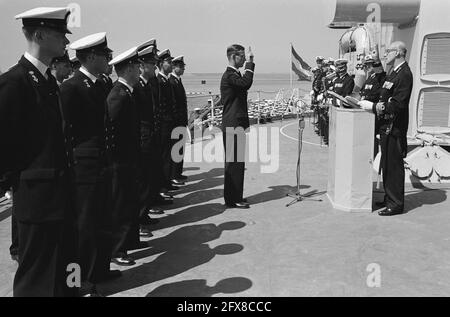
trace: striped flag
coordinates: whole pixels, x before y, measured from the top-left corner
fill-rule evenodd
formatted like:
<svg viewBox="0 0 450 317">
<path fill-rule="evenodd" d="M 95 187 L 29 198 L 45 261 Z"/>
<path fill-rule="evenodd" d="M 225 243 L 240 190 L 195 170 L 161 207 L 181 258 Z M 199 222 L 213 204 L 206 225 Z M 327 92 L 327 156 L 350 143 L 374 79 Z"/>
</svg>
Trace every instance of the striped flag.
<svg viewBox="0 0 450 317">
<path fill-rule="evenodd" d="M 291 44 L 291 52 L 292 70 L 298 77 L 299 82 L 300 81 L 312 81 L 312 78 L 311 67 L 300 57 Z"/>
</svg>

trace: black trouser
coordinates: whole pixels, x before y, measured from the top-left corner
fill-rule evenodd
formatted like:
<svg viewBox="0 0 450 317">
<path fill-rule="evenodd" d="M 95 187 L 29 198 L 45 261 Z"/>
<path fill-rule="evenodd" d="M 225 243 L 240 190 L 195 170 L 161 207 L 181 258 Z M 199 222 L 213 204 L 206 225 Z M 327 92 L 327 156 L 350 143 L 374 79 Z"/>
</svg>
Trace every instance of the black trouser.
<svg viewBox="0 0 450 317">
<path fill-rule="evenodd" d="M 110 268 L 111 252 L 111 214 L 108 207 L 106 168 L 103 168 L 98 175 L 92 175 L 98 179 L 88 182 L 83 182 L 77 181 L 76 187 L 75 202 L 77 218 L 78 240 L 78 255 L 80 263 L 82 275 L 81 274 L 82 286 L 80 292 L 83 294 L 91 293 L 94 289 L 94 284 L 98 281 L 105 277 Z M 81 169 L 84 167 L 79 165 L 75 167 Z"/>
<path fill-rule="evenodd" d="M 69 263 L 77 263 L 75 252 L 76 246 L 75 235 L 73 225 L 68 222 L 62 221 L 57 221 L 41 223 L 27 223 L 18 221 L 19 243 L 19 265 L 14 280 L 14 286 L 13 293 L 14 297 L 52 297 L 75 296 L 78 290 L 75 288 L 68 288 L 66 281 L 69 273 L 66 270 Z"/>
<path fill-rule="evenodd" d="M 380 141 L 377 137 L 378 134 L 380 134 L 380 129 L 381 125 L 380 121 L 376 115 L 375 120 L 375 128 L 374 145 L 374 158 L 376 157 L 379 151 Z M 381 135 L 380 136 L 381 138 Z"/>
<path fill-rule="evenodd" d="M 154 175 L 151 180 L 150 187 L 151 185 L 151 191 L 155 196 L 159 194 L 162 188 L 166 186 L 164 178 L 163 165 L 161 150 L 160 136 L 156 135 L 151 143 L 152 149 L 150 153 L 150 162 L 152 175 Z"/>
<path fill-rule="evenodd" d="M 387 207 L 397 211 L 403 211 L 404 207 L 404 184 L 405 178 L 404 163 L 403 159 L 406 152 L 405 141 L 406 137 L 402 138 L 391 134 L 387 136 L 385 133 L 381 133 L 381 147 L 382 155 L 381 160 L 383 175 L 383 182 L 385 193 L 385 202 Z"/>
<path fill-rule="evenodd" d="M 184 159 L 183 157 L 180 162 L 174 162 L 172 169 L 172 174 L 171 172 L 172 179 L 177 179 L 181 176 L 183 172 Z M 182 146 L 179 151 L 179 153 L 182 157 L 185 155 L 184 154 L 186 135 L 187 132 L 183 133 L 185 134 L 179 136 L 178 139 L 173 140 L 173 144 L 175 144 L 179 142 L 182 142 Z M 185 130 L 185 127 L 181 126 L 177 127 L 180 128 L 184 128 Z"/>
<path fill-rule="evenodd" d="M 173 127 L 173 122 L 165 122 L 161 122 L 160 138 L 161 150 L 162 170 L 164 174 L 164 186 L 169 186 L 170 182 L 172 178 L 172 172 L 174 164 L 172 159 L 171 154 L 172 147 L 174 143 L 172 139 L 171 140 L 171 135 Z"/>
<path fill-rule="evenodd" d="M 141 164 L 139 173 L 138 177 L 139 183 L 139 201 L 140 217 L 144 216 L 150 207 L 154 199 L 152 188 L 152 179 L 154 178 L 153 171 L 151 164 L 151 153 L 147 152 L 143 152 L 141 155 Z"/>
<path fill-rule="evenodd" d="M 9 255 L 14 256 L 18 255 L 19 249 L 19 237 L 17 220 L 15 217 L 13 209 L 14 209 L 14 203 L 12 208 L 11 225 L 11 245 L 9 249 L 11 254 Z"/>
<path fill-rule="evenodd" d="M 127 251 L 135 248 L 139 243 L 139 199 L 136 171 L 135 167 L 123 165 L 115 165 L 111 167 L 111 201 L 112 223 L 112 257 L 122 257 L 127 255 Z"/>
<path fill-rule="evenodd" d="M 226 204 L 231 204 L 241 202 L 243 201 L 244 178 L 245 166 L 245 153 L 246 139 L 245 132 L 231 133 L 223 132 L 223 140 L 225 151 L 224 199 Z"/>
</svg>

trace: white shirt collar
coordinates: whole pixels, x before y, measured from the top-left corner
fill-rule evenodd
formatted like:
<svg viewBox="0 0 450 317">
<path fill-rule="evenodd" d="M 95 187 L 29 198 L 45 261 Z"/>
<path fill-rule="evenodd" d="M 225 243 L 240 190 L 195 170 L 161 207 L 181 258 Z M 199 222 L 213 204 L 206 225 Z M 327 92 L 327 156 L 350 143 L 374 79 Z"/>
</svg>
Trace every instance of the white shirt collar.
<svg viewBox="0 0 450 317">
<path fill-rule="evenodd" d="M 25 52 L 24 57 L 25 58 L 33 65 L 36 67 L 43 76 L 45 78 L 47 78 L 47 76 L 46 72 L 49 67 L 33 56 L 27 52 Z"/>
<path fill-rule="evenodd" d="M 159 74 L 161 74 L 167 81 L 169 79 L 168 76 L 166 76 L 163 72 L 159 72 Z"/>
<path fill-rule="evenodd" d="M 405 63 L 407 62 L 405 61 L 403 62 L 396 67 L 394 69 L 395 72 Z"/>
<path fill-rule="evenodd" d="M 144 79 L 146 78 L 141 75 L 140 78 L 146 85 L 148 82 L 148 80 Z"/>
<path fill-rule="evenodd" d="M 98 78 L 90 73 L 84 66 L 81 66 L 79 70 L 85 75 L 94 83 L 95 83 Z"/>
<path fill-rule="evenodd" d="M 234 70 L 239 73 L 241 72 L 236 68 L 230 65 L 228 65 L 228 67 Z"/>
<path fill-rule="evenodd" d="M 174 77 L 179 80 L 181 79 L 180 76 L 176 75 L 173 71 L 170 75 Z"/>
<path fill-rule="evenodd" d="M 119 77 L 118 81 L 124 85 L 129 89 L 132 94 L 133 92 L 133 87 L 130 85 L 128 83 L 124 78 L 120 77 Z"/>
</svg>

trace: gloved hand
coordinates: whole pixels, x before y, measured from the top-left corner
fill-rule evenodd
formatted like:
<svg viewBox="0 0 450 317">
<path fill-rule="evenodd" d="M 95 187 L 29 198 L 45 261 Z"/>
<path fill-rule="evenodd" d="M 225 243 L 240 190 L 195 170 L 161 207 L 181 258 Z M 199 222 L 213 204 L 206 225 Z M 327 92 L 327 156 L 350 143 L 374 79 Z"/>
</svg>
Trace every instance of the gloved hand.
<svg viewBox="0 0 450 317">
<path fill-rule="evenodd" d="M 363 101 L 359 101 L 358 104 L 363 110 L 370 112 L 372 112 L 373 108 L 373 103 L 369 101 L 365 100 L 361 100 Z"/>
<path fill-rule="evenodd" d="M 323 100 L 323 94 L 319 94 L 321 95 L 318 95 L 317 100 L 318 102 L 322 102 Z"/>
</svg>

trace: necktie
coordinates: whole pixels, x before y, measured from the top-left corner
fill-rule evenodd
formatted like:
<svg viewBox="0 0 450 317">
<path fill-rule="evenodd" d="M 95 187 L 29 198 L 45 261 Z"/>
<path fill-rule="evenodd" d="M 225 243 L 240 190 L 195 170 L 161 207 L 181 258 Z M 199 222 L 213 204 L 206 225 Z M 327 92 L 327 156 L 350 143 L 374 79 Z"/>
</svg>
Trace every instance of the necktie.
<svg viewBox="0 0 450 317">
<path fill-rule="evenodd" d="M 46 80 L 49 80 L 53 77 L 51 73 L 51 69 L 49 68 L 48 67 L 45 73 L 46 77 Z"/>
</svg>

